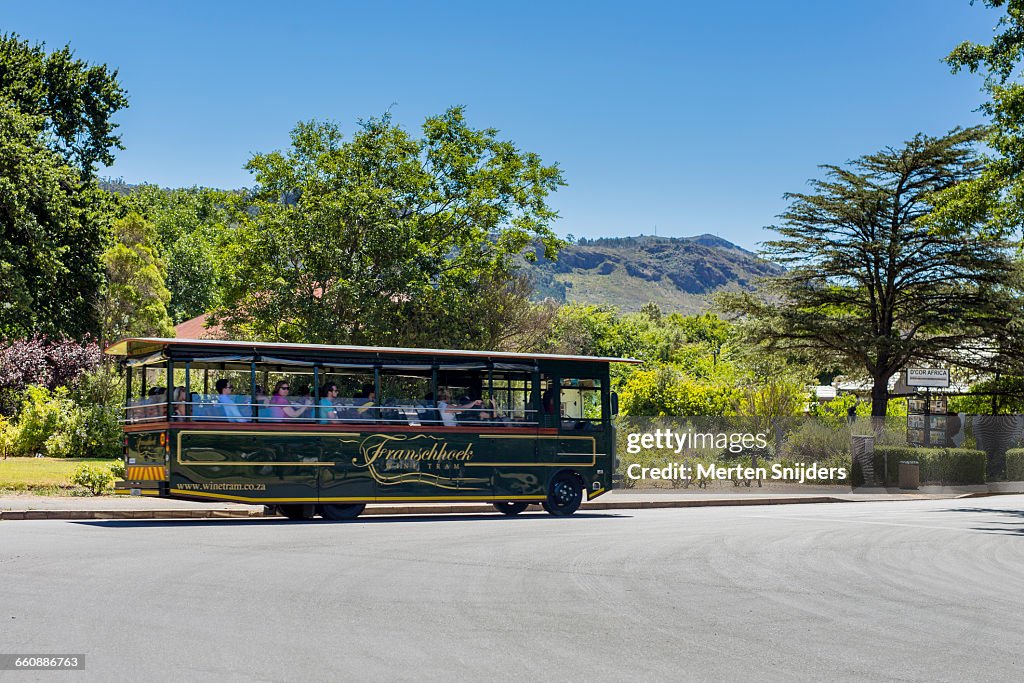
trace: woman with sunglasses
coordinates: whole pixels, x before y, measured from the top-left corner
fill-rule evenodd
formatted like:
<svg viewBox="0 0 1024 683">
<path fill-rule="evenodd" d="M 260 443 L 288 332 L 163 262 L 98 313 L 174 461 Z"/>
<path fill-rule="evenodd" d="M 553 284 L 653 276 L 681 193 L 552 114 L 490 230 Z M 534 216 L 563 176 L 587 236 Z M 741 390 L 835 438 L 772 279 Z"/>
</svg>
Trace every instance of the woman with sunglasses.
<svg viewBox="0 0 1024 683">
<path fill-rule="evenodd" d="M 292 405 L 288 400 L 287 396 L 290 389 L 289 381 L 280 381 L 276 383 L 270 402 L 270 408 L 271 416 L 274 421 L 282 421 L 293 420 L 299 418 L 306 413 L 309 407 Z"/>
</svg>

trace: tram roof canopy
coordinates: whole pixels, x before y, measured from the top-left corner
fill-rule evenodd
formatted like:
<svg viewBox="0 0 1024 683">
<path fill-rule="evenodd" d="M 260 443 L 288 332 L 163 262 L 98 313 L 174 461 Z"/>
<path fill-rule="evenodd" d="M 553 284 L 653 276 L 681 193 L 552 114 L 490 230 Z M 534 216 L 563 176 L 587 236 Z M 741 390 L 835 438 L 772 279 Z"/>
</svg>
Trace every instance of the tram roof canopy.
<svg viewBox="0 0 1024 683">
<path fill-rule="evenodd" d="M 285 352 L 318 354 L 377 354 L 385 356 L 435 356 L 472 358 L 482 360 L 511 360 L 522 361 L 540 359 L 559 361 L 641 363 L 638 359 L 570 355 L 439 349 L 311 344 L 299 344 L 201 339 L 163 338 L 129 338 L 114 343 L 105 350 L 108 355 L 130 357 L 158 353 L 173 347 L 196 349 L 220 353 L 243 352 L 255 353 L 272 351 L 278 353 Z"/>
</svg>

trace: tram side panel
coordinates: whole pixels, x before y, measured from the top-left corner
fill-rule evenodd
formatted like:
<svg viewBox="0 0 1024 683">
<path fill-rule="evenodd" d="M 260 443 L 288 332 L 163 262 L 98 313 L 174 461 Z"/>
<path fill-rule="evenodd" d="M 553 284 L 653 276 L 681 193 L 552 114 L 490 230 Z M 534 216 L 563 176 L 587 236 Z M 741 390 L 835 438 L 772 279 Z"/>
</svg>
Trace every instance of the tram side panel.
<svg viewBox="0 0 1024 683">
<path fill-rule="evenodd" d="M 491 500 L 493 495 L 492 468 L 473 467 L 474 461 L 478 461 L 481 451 L 479 435 L 474 433 L 424 430 L 365 432 L 339 439 L 335 450 L 344 456 L 333 458 L 335 465 L 321 473 L 321 501 L 328 502 L 344 497 L 343 488 L 346 482 L 368 480 L 375 491 L 375 500 L 379 502 L 473 500 Z"/>
<path fill-rule="evenodd" d="M 324 465 L 321 459 L 322 447 L 320 436 L 280 433 L 205 430 L 179 430 L 174 434 L 176 458 L 172 461 L 169 490 L 173 496 L 212 500 L 233 500 L 241 502 L 314 503 L 318 500 L 318 472 Z"/>
</svg>

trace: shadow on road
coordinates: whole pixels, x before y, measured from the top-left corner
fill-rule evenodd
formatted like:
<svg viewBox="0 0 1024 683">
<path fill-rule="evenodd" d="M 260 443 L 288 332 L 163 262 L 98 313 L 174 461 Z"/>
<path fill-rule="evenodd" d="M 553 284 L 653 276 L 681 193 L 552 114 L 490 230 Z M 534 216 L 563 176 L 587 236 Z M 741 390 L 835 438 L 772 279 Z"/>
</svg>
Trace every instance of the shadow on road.
<svg viewBox="0 0 1024 683">
<path fill-rule="evenodd" d="M 406 523 L 434 523 L 468 521 L 478 521 L 526 523 L 547 520 L 563 520 L 567 523 L 574 519 L 589 518 L 600 518 L 604 519 L 627 518 L 633 516 L 628 514 L 591 512 L 574 514 L 570 517 L 559 518 L 546 514 L 526 514 L 513 517 L 491 514 L 386 515 L 361 517 L 353 520 L 334 521 L 319 519 L 294 521 L 283 518 L 209 518 L 193 519 L 187 518 L 143 519 L 76 520 L 72 523 L 107 528 L 140 528 L 198 526 L 237 526 L 246 525 L 297 526 L 352 525 Z"/>
<path fill-rule="evenodd" d="M 1001 526 L 973 527 L 973 530 L 1003 535 L 1024 536 L 1024 510 L 975 507 L 964 507 L 941 510 L 941 512 L 959 512 L 1000 515 L 1012 517 L 1012 521 L 993 521 L 988 523 Z"/>
</svg>

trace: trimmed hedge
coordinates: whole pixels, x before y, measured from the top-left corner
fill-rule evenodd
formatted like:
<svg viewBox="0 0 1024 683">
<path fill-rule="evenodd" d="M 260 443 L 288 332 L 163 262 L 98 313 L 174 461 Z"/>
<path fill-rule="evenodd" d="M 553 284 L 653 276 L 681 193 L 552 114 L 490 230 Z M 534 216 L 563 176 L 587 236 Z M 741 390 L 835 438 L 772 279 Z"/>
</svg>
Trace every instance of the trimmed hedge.
<svg viewBox="0 0 1024 683">
<path fill-rule="evenodd" d="M 1007 481 L 1024 481 L 1024 448 L 1010 449 L 1006 451 L 1006 477 Z"/>
<path fill-rule="evenodd" d="M 878 446 L 874 450 L 873 462 L 876 474 L 882 472 L 888 457 L 888 471 L 885 478 L 886 483 L 895 485 L 898 481 L 898 465 L 901 460 L 917 460 L 920 465 L 920 479 L 922 484 L 959 485 L 984 484 L 986 480 L 987 457 L 985 451 L 953 448 L 925 448 Z"/>
</svg>

